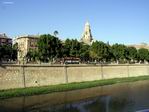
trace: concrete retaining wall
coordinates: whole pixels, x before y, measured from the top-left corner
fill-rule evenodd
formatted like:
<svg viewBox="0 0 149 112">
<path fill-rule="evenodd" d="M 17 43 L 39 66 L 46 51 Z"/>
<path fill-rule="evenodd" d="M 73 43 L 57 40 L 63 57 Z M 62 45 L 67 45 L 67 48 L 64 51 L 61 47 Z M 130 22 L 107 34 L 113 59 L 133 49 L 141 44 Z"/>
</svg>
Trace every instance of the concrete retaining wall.
<svg viewBox="0 0 149 112">
<path fill-rule="evenodd" d="M 0 66 L 0 90 L 6 89 L 19 88 L 31 87 L 40 86 L 52 85 L 68 83 L 75 82 L 91 81 L 96 80 L 107 79 L 116 78 L 129 77 L 140 76 L 149 75 L 149 66 L 147 65 L 78 65 L 56 66 L 52 66 L 44 65 L 46 66 L 36 65 L 2 65 L 4 66 Z"/>
</svg>

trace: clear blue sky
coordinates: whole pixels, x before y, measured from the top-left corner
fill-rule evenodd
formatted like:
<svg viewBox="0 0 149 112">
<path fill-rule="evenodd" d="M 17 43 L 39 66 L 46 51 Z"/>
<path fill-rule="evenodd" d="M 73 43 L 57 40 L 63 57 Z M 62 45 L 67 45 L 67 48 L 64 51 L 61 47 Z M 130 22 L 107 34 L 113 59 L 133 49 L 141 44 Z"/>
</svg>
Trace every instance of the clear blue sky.
<svg viewBox="0 0 149 112">
<path fill-rule="evenodd" d="M 8 36 L 14 37 L 18 35 L 29 34 L 36 34 L 51 33 L 55 30 L 58 30 L 59 32 L 60 39 L 73 38 L 80 39 L 83 31 L 85 22 L 88 20 L 90 23 L 94 39 L 99 40 L 106 42 L 108 41 L 111 43 L 119 43 L 130 44 L 144 42 L 149 43 L 149 0 L 0 0 L 0 31 L 1 33 L 5 32 Z"/>
</svg>

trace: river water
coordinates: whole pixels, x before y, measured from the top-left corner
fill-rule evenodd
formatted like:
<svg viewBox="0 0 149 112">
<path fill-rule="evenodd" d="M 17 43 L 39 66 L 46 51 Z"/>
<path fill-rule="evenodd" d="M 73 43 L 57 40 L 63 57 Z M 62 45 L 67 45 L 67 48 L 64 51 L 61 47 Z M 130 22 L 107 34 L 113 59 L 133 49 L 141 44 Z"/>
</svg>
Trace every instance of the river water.
<svg viewBox="0 0 149 112">
<path fill-rule="evenodd" d="M 77 90 L 65 92 L 61 92 L 49 94 L 40 95 L 23 97 L 12 98 L 3 100 L 0 100 L 0 112 L 149 112 L 149 81 L 137 81 L 139 82 L 125 83 L 117 84 L 106 86 L 89 88 L 87 89 Z"/>
</svg>

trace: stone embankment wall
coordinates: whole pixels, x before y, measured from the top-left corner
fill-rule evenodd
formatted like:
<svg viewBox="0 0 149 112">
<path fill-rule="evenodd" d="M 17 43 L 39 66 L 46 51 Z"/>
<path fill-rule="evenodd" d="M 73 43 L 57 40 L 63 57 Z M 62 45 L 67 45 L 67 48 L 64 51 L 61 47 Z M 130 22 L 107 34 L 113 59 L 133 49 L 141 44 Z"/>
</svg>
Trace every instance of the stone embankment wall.
<svg viewBox="0 0 149 112">
<path fill-rule="evenodd" d="M 68 83 L 77 82 L 90 81 L 115 78 L 129 77 L 140 76 L 149 75 L 149 66 L 147 65 L 61 65 L 57 66 L 55 65 L 51 66 L 47 65 L 3 65 L 1 66 L 0 67 L 0 90 L 6 89 L 19 88 L 31 87 L 40 86 L 52 85 Z"/>
</svg>

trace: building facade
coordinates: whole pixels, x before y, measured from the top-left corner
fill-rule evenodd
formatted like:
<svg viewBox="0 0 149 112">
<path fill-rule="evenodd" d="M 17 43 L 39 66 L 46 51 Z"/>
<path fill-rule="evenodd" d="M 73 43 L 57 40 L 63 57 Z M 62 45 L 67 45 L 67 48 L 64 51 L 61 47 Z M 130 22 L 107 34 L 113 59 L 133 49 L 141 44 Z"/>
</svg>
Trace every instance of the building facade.
<svg viewBox="0 0 149 112">
<path fill-rule="evenodd" d="M 0 45 L 8 45 L 12 46 L 12 39 L 11 38 L 7 38 L 9 37 L 4 33 L 2 34 L 0 34 Z"/>
<path fill-rule="evenodd" d="M 86 21 L 84 30 L 81 40 L 81 42 L 84 42 L 86 44 L 91 45 L 93 41 L 93 39 L 90 26 L 89 22 L 87 22 Z"/>
<path fill-rule="evenodd" d="M 138 49 L 142 48 L 149 49 L 149 44 L 145 43 L 142 43 L 138 44 L 128 45 L 128 47 L 136 47 L 134 48 Z"/>
<path fill-rule="evenodd" d="M 26 36 L 21 36 L 17 38 L 16 37 L 15 43 L 19 44 L 18 45 L 18 54 L 17 58 L 20 63 L 23 61 L 25 61 L 26 56 L 29 50 L 33 50 L 38 49 L 37 44 L 37 40 L 38 42 L 39 36 L 37 35 L 28 35 Z"/>
</svg>

